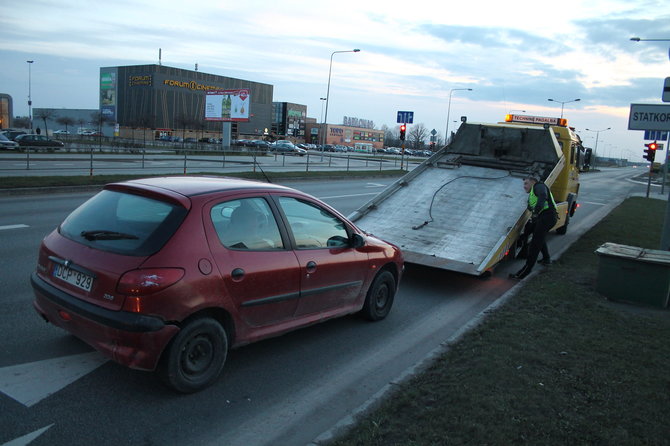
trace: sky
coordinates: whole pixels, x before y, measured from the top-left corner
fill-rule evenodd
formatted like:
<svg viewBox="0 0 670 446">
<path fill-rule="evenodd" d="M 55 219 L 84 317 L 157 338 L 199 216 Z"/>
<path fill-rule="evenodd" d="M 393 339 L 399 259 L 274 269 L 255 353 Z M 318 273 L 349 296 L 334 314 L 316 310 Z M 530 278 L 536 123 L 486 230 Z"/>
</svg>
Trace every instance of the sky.
<svg viewBox="0 0 670 446">
<path fill-rule="evenodd" d="M 629 38 L 670 39 L 670 4 L 665 0 L 618 0 L 506 1 L 472 0 L 465 2 L 414 1 L 226 0 L 119 0 L 112 2 L 73 0 L 0 0 L 0 92 L 13 96 L 15 116 L 28 116 L 28 84 L 34 108 L 99 108 L 99 67 L 159 63 L 159 48 L 163 65 L 215 74 L 274 85 L 274 101 L 306 104 L 309 117 L 322 121 L 330 67 L 331 74 L 328 123 L 341 125 L 344 115 L 373 121 L 376 128 L 396 126 L 397 111 L 414 111 L 414 125 L 420 124 L 444 137 L 447 127 L 455 131 L 462 115 L 470 122 L 500 122 L 508 112 L 558 117 L 562 112 L 588 147 L 596 147 L 599 155 L 641 161 L 644 147 L 643 132 L 627 130 L 630 103 L 660 103 L 664 79 L 670 75 L 670 42 L 634 41 Z M 361 52 L 333 53 L 357 49 Z"/>
</svg>

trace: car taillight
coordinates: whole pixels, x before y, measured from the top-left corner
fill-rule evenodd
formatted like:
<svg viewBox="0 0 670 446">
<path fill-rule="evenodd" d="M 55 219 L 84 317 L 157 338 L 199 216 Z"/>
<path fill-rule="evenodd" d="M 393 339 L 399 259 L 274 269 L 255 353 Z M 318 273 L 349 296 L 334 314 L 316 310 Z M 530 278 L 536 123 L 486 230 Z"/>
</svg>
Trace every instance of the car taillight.
<svg viewBox="0 0 670 446">
<path fill-rule="evenodd" d="M 142 296 L 152 294 L 162 290 L 178 282 L 184 275 L 184 270 L 179 268 L 152 268 L 150 269 L 142 269 L 132 270 L 124 273 L 118 283 L 117 288 L 117 292 L 130 296 Z"/>
</svg>

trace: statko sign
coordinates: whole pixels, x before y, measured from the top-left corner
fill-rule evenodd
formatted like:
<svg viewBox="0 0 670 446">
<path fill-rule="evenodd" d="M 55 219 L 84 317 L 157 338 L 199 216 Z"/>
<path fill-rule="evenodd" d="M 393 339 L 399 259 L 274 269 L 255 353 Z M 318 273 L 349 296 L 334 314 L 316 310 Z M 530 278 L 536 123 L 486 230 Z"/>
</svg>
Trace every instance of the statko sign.
<svg viewBox="0 0 670 446">
<path fill-rule="evenodd" d="M 631 104 L 630 110 L 628 130 L 659 130 L 663 131 L 670 130 L 670 105 L 662 104 Z"/>
</svg>

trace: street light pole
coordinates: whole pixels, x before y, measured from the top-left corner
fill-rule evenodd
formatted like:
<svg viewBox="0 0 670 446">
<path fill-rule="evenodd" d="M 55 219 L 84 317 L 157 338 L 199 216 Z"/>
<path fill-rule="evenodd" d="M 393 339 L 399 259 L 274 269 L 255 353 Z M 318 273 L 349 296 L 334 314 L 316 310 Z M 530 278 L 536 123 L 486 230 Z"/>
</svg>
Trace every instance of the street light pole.
<svg viewBox="0 0 670 446">
<path fill-rule="evenodd" d="M 560 117 L 562 120 L 563 116 L 564 108 L 564 104 L 572 102 L 577 102 L 581 100 L 580 98 L 576 99 L 567 101 L 563 101 L 555 100 L 550 98 L 548 101 L 561 103 L 561 115 Z"/>
<path fill-rule="evenodd" d="M 325 116 L 323 121 L 323 125 L 324 129 L 322 139 L 322 145 L 325 145 L 326 141 L 325 128 L 327 125 L 327 119 L 329 100 L 330 95 L 329 94 L 330 85 L 331 79 L 333 56 L 338 53 L 360 52 L 360 49 L 352 49 L 354 50 L 335 51 L 331 53 L 330 59 L 329 74 L 328 79 L 326 100 L 325 111 Z"/>
<path fill-rule="evenodd" d="M 609 126 L 608 128 L 600 130 L 592 130 L 587 128 L 584 130 L 594 132 L 596 133 L 596 140 L 595 147 L 593 152 L 594 156 L 598 157 L 597 156 L 597 152 L 599 136 L 599 133 L 602 132 L 612 129 Z"/>
<path fill-rule="evenodd" d="M 324 102 L 326 99 L 325 97 L 321 97 L 320 99 L 321 103 L 321 124 L 319 134 L 319 140 L 321 140 L 322 139 L 321 134 L 325 131 L 324 128 L 324 121 L 323 116 L 324 118 Z"/>
<path fill-rule="evenodd" d="M 34 62 L 33 60 L 32 60 L 25 61 L 28 63 L 29 73 L 29 87 L 28 98 L 29 114 L 30 128 L 32 134 L 33 125 L 32 110 L 31 89 L 31 67 Z"/>
<path fill-rule="evenodd" d="M 472 91 L 472 88 L 456 88 L 450 90 L 449 95 L 448 107 L 447 122 L 445 133 L 445 145 L 447 145 L 449 141 L 449 131 L 450 111 L 451 105 L 452 95 L 454 91 Z"/>
</svg>

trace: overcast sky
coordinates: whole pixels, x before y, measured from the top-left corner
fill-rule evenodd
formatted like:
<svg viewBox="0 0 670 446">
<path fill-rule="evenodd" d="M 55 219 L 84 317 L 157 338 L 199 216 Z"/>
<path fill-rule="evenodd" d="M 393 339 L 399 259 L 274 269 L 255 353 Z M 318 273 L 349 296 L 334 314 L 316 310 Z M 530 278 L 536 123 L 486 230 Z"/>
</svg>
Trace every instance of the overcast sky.
<svg viewBox="0 0 670 446">
<path fill-rule="evenodd" d="M 564 105 L 564 115 L 592 148 L 598 135 L 598 151 L 601 155 L 643 160 L 643 133 L 627 130 L 630 103 L 660 103 L 664 77 L 670 76 L 669 42 L 631 42 L 630 37 L 670 39 L 670 5 L 667 0 L 629 1 L 612 0 L 510 1 L 346 0 L 331 1 L 119 0 L 113 2 L 53 0 L 4 1 L 0 18 L 0 92 L 14 97 L 14 115 L 28 116 L 28 60 L 34 60 L 31 77 L 33 108 L 99 108 L 99 67 L 158 63 L 160 47 L 163 65 L 199 71 L 274 85 L 274 100 L 306 104 L 309 116 L 321 120 L 331 53 L 359 48 L 359 53 L 338 53 L 333 56 L 328 122 L 339 125 L 344 115 L 373 121 L 377 128 L 396 125 L 396 111 L 414 111 L 414 121 L 444 135 L 449 111 L 452 131 L 462 115 L 476 122 L 499 122 L 509 111 L 545 116 L 560 116 L 561 101 L 582 100 Z"/>
</svg>

